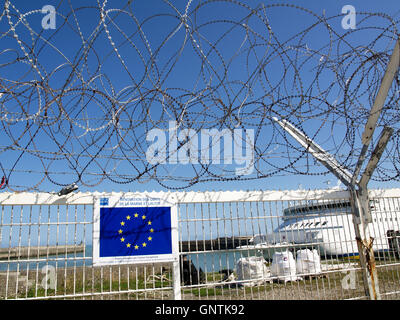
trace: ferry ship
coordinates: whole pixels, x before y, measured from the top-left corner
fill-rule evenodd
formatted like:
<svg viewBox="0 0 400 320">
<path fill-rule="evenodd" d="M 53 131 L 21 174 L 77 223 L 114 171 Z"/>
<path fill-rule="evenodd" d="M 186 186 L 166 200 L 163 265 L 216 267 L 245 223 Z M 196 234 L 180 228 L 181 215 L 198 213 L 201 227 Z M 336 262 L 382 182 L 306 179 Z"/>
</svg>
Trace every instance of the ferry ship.
<svg viewBox="0 0 400 320">
<path fill-rule="evenodd" d="M 295 251 L 303 248 L 317 249 L 322 258 L 335 257 L 358 256 L 358 250 L 354 228 L 351 205 L 349 201 L 331 201 L 329 202 L 319 203 L 289 207 L 284 209 L 282 218 L 283 222 L 275 229 L 273 233 L 264 235 L 255 235 L 252 239 L 251 245 L 238 247 L 244 251 L 245 255 L 258 255 L 263 254 L 266 260 L 271 260 L 274 252 L 289 250 Z M 379 200 L 371 200 L 370 203 L 372 222 L 368 225 L 370 236 L 374 238 L 373 247 L 374 252 L 378 254 L 389 250 L 389 243 L 387 235 L 390 230 L 395 231 L 400 230 L 400 203 L 389 203 L 383 199 Z"/>
</svg>

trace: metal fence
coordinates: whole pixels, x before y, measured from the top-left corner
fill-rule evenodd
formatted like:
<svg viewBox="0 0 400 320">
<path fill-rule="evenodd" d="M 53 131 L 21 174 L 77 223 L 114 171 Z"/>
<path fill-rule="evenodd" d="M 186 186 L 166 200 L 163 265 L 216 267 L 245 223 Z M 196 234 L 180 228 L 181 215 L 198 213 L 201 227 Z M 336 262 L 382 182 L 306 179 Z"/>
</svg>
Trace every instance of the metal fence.
<svg viewBox="0 0 400 320">
<path fill-rule="evenodd" d="M 358 258 L 348 191 L 333 190 L 297 191 L 171 192 L 177 203 L 179 242 L 179 295 L 174 290 L 174 267 L 172 263 L 151 263 L 139 265 L 113 265 L 96 267 L 92 265 L 93 206 L 95 197 L 107 194 L 91 193 L 78 193 L 60 197 L 54 194 L 38 193 L 0 193 L 0 299 L 218 299 L 367 299 Z M 373 221 L 368 227 L 373 241 L 381 299 L 398 299 L 400 295 L 400 262 L 399 257 L 400 231 L 400 189 L 370 191 L 370 204 Z M 136 193 L 120 193 L 121 197 L 129 195 L 144 195 Z"/>
</svg>

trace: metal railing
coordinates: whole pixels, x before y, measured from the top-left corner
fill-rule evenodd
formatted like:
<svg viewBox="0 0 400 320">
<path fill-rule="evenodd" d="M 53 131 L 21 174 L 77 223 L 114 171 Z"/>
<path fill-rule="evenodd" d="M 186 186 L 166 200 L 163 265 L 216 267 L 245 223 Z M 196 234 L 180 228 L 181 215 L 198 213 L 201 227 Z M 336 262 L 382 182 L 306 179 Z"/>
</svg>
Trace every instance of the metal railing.
<svg viewBox="0 0 400 320">
<path fill-rule="evenodd" d="M 90 193 L 78 193 L 60 197 L 52 194 L 38 193 L 0 193 L 0 299 L 246 299 L 368 299 L 359 263 L 348 191 L 332 190 L 305 191 L 305 190 L 289 191 L 116 193 L 121 197 L 142 195 L 174 198 L 177 207 L 179 242 L 179 277 L 174 276 L 174 263 L 156 263 L 92 266 L 93 208 L 95 199 L 110 194 Z M 396 299 L 400 298 L 400 189 L 372 190 L 369 194 L 372 222 L 368 227 L 372 238 L 381 299 Z M 173 289 L 179 287 L 179 294 Z"/>
</svg>

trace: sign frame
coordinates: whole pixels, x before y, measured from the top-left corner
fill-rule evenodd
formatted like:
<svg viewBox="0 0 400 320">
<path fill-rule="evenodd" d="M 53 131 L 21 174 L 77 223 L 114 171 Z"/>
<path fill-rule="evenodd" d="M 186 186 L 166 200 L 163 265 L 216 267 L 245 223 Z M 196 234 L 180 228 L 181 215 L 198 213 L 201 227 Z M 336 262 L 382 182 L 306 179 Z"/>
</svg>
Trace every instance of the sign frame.
<svg viewBox="0 0 400 320">
<path fill-rule="evenodd" d="M 147 195 L 142 195 L 134 194 L 132 195 L 126 195 L 122 196 L 118 195 L 104 196 L 95 196 L 93 210 L 93 236 L 92 241 L 93 247 L 92 260 L 93 266 L 117 265 L 124 264 L 140 264 L 163 263 L 179 262 L 179 251 L 177 206 L 171 197 L 168 199 L 160 197 L 155 197 Z M 171 253 L 155 254 L 145 254 L 141 255 L 139 254 L 123 256 L 114 256 L 100 257 L 100 222 L 101 208 L 130 208 L 134 209 L 145 208 L 156 208 L 159 207 L 170 207 L 171 231 Z"/>
</svg>

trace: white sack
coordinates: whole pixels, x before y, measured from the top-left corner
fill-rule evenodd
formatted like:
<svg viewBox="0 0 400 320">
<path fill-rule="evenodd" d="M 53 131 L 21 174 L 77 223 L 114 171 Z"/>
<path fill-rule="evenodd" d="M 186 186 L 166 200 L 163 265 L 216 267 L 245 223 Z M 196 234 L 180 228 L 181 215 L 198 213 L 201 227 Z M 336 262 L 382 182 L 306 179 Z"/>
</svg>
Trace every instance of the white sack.
<svg viewBox="0 0 400 320">
<path fill-rule="evenodd" d="M 288 251 L 283 252 L 275 252 L 273 256 L 271 267 L 271 276 L 276 277 L 280 280 L 289 281 L 295 281 L 299 279 L 296 275 L 296 263 L 293 256 L 292 252 Z"/>
<path fill-rule="evenodd" d="M 305 275 L 303 274 L 311 275 L 320 274 L 321 272 L 321 262 L 320 257 L 317 250 L 313 249 L 312 251 L 308 249 L 304 249 L 302 250 L 298 250 L 297 252 L 296 263 L 296 268 L 297 274 L 298 274 Z"/>
<path fill-rule="evenodd" d="M 250 282 L 244 282 L 243 285 L 255 285 L 264 282 L 269 275 L 269 271 L 265 264 L 265 261 L 263 257 L 252 256 L 250 257 L 243 257 L 238 260 L 236 265 L 236 269 L 238 280 L 255 280 Z"/>
</svg>

